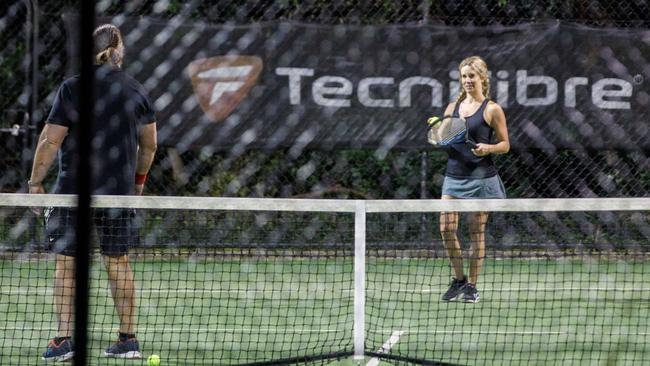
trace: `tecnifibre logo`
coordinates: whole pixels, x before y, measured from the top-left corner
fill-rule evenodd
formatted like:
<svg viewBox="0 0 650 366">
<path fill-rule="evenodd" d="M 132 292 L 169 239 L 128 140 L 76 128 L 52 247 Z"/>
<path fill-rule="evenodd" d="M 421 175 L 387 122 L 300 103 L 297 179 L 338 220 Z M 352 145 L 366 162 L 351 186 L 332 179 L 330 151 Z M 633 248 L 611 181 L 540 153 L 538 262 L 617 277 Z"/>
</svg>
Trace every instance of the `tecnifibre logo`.
<svg viewBox="0 0 650 366">
<path fill-rule="evenodd" d="M 443 107 L 443 84 L 437 79 L 425 76 L 413 76 L 398 80 L 389 76 L 368 77 L 360 79 L 356 85 L 348 78 L 338 75 L 317 75 L 314 68 L 286 67 L 275 68 L 276 75 L 287 78 L 290 105 L 298 105 L 305 102 L 301 91 L 309 89 L 308 97 L 318 105 L 326 107 L 351 107 L 354 99 L 365 107 L 380 108 L 411 107 L 414 90 L 418 86 L 418 92 L 422 92 L 422 87 L 429 88 L 432 107 Z M 580 76 L 571 77 L 561 81 L 549 75 L 532 75 L 525 69 L 515 71 L 513 76 L 510 72 L 503 70 L 496 72 L 496 78 L 492 78 L 492 96 L 503 108 L 516 104 L 533 107 L 554 105 L 559 102 L 570 108 L 577 107 L 577 95 L 588 95 L 592 104 L 600 109 L 630 109 L 633 86 L 629 81 L 617 78 L 603 78 L 595 80 Z M 459 71 L 451 71 L 447 94 L 452 101 L 460 90 Z M 376 90 L 382 88 L 384 98 L 377 97 Z M 510 90 L 514 88 L 514 99 Z M 392 98 L 386 98 L 386 94 L 390 94 Z"/>
<path fill-rule="evenodd" d="M 245 98 L 252 87 L 256 84 L 263 67 L 262 59 L 255 56 L 220 56 L 205 59 L 195 60 L 188 65 L 188 70 L 195 94 L 198 98 L 201 107 L 209 119 L 216 123 L 228 117 L 232 112 Z"/>
<path fill-rule="evenodd" d="M 444 107 L 448 101 L 443 101 L 444 92 L 452 101 L 460 90 L 458 71 L 450 71 L 450 82 L 446 85 L 434 78 L 425 76 L 411 76 L 400 80 L 389 76 L 377 76 L 361 78 L 356 84 L 351 80 L 341 75 L 317 75 L 315 69 L 298 67 L 279 67 L 274 70 L 280 86 L 288 85 L 290 105 L 299 105 L 311 102 L 319 106 L 343 108 L 352 107 L 353 99 L 366 108 L 411 108 L 414 93 L 428 93 L 431 107 Z M 558 103 L 570 108 L 578 108 L 577 96 L 588 96 L 591 104 L 602 109 L 630 109 L 634 86 L 627 80 L 616 78 L 602 78 L 595 80 L 580 76 L 570 77 L 562 81 L 547 75 L 531 75 L 528 70 L 522 69 L 513 73 L 501 70 L 492 75 L 492 97 L 505 108 L 516 104 L 531 107 L 549 106 Z M 258 56 L 218 56 L 194 61 L 188 65 L 188 71 L 201 107 L 210 120 L 218 122 L 226 119 L 246 97 L 251 88 L 257 83 L 263 67 L 263 61 Z M 379 88 L 383 97 L 377 97 Z M 644 80 L 638 81 L 635 77 L 635 83 L 640 84 Z"/>
</svg>

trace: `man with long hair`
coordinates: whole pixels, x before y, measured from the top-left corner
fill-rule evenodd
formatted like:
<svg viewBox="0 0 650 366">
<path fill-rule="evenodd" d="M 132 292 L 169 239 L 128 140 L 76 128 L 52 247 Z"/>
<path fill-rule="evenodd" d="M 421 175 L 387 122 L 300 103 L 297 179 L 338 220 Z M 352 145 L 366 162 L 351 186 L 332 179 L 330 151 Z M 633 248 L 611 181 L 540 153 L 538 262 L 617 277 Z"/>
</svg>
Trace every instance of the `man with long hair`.
<svg viewBox="0 0 650 366">
<path fill-rule="evenodd" d="M 108 195 L 140 195 L 155 154 L 157 141 L 154 111 L 142 85 L 120 69 L 125 52 L 121 34 L 117 27 L 106 23 L 94 30 L 96 97 L 92 164 L 94 168 L 92 193 Z M 135 320 L 136 298 L 134 276 L 129 263 L 128 248 L 138 243 L 133 211 L 124 209 L 93 209 L 93 220 L 99 239 L 103 261 L 107 271 L 111 292 L 120 323 L 118 341 L 103 352 L 106 357 L 141 358 L 139 345 L 135 335 Z M 57 154 L 59 169 L 53 193 L 64 194 L 77 194 L 77 161 L 78 155 L 75 130 L 82 121 L 78 120 L 79 80 L 78 75 L 64 81 L 57 91 L 50 114 L 40 135 L 34 157 L 29 189 L 32 194 L 45 194 L 43 182 Z M 72 343 L 75 282 L 74 275 L 74 227 L 76 210 L 69 208 L 52 208 L 45 210 L 46 234 L 56 256 L 54 287 L 54 302 L 58 323 L 58 334 L 50 341 L 42 358 L 47 361 L 66 361 L 74 358 L 74 348 Z"/>
</svg>

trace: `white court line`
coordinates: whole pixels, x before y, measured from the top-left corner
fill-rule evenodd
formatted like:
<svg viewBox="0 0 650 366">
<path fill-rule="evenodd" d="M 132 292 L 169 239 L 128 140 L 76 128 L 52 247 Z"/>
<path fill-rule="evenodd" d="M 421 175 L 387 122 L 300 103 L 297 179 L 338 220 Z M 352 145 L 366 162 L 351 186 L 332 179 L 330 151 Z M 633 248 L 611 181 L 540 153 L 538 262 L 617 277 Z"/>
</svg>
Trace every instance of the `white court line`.
<svg viewBox="0 0 650 366">
<path fill-rule="evenodd" d="M 478 287 L 481 292 L 510 292 L 533 291 L 615 291 L 646 291 L 650 290 L 650 287 L 583 287 L 585 286 L 577 287 L 544 287 L 540 286 L 518 287 L 482 287 L 479 285 Z M 446 291 L 447 287 L 436 287 L 434 288 L 406 289 L 392 288 L 388 289 L 384 288 L 369 288 L 365 291 L 403 293 L 401 292 L 412 293 L 426 293 Z"/>
<path fill-rule="evenodd" d="M 300 294 L 309 293 L 352 293 L 353 289 L 347 289 L 339 291 L 333 291 L 329 289 L 300 289 L 293 288 L 289 289 L 137 289 L 136 292 L 140 294 L 166 294 L 170 293 L 187 294 L 210 294 L 233 293 L 238 293 L 242 294 L 251 293 L 296 293 Z M 53 291 L 49 288 L 39 288 L 35 289 L 23 288 L 11 288 L 8 290 L 4 289 L 0 290 L 0 294 L 5 295 L 27 295 L 31 294 L 46 295 L 52 295 Z M 92 288 L 93 293 L 101 293 L 111 291 L 107 288 Z"/>
<path fill-rule="evenodd" d="M 238 333 L 242 332 L 249 333 L 284 333 L 303 334 L 349 332 L 349 329 L 324 329 L 272 328 L 195 328 L 189 327 L 185 328 L 173 327 L 161 327 L 154 327 L 150 329 L 146 327 L 138 327 L 138 333 L 157 332 L 161 332 L 161 331 L 177 333 L 184 332 L 190 332 L 194 333 L 198 332 L 209 333 Z M 52 329 L 48 327 L 0 327 L 1 330 L 10 331 L 49 331 Z M 93 327 L 88 330 L 95 332 L 112 332 L 117 330 L 113 328 L 100 327 Z"/>
<path fill-rule="evenodd" d="M 398 342 L 399 338 L 403 335 L 404 331 L 397 330 L 392 332 L 391 336 L 389 338 L 381 347 L 377 352 L 383 354 L 388 353 L 393 346 Z M 379 366 L 379 358 L 375 357 L 370 359 L 366 366 Z"/>
<path fill-rule="evenodd" d="M 194 328 L 190 327 L 186 328 L 178 327 L 153 327 L 150 329 L 146 327 L 139 328 L 142 333 L 163 331 L 177 333 L 190 331 L 193 333 L 199 332 L 208 333 L 217 333 L 219 332 L 232 333 L 244 332 L 249 333 L 255 332 L 266 333 L 280 333 L 307 334 L 349 332 L 349 329 L 331 329 L 267 328 Z M 485 335 L 535 335 L 539 336 L 558 335 L 574 335 L 578 332 L 529 331 L 490 331 L 480 330 L 476 331 L 468 330 L 415 330 L 399 331 L 395 331 L 391 337 L 382 347 L 378 352 L 387 353 L 382 351 L 390 343 L 387 352 L 397 342 L 396 338 L 391 344 L 391 341 L 396 332 L 400 333 L 397 338 L 405 333 L 414 334 L 456 334 Z M 51 327 L 12 327 L 6 326 L 0 328 L 5 331 L 50 331 Z M 608 336 L 650 336 L 650 332 L 624 333 L 610 333 Z M 116 329 L 104 327 L 94 327 L 89 329 L 94 332 L 112 332 Z M 373 330 L 373 333 L 385 333 L 391 330 Z"/>
<path fill-rule="evenodd" d="M 410 334 L 460 334 L 483 335 L 537 335 L 541 336 L 548 335 L 573 335 L 578 334 L 578 332 L 556 331 L 499 331 L 471 330 L 406 330 Z M 638 333 L 611 333 L 607 336 L 648 336 L 650 333 L 646 332 L 642 332 Z M 381 332 L 379 330 L 374 332 Z"/>
<path fill-rule="evenodd" d="M 139 293 L 196 293 L 200 294 L 211 293 L 235 293 L 294 292 L 298 293 L 311 292 L 325 292 L 329 289 L 305 289 L 293 288 L 291 289 L 140 289 L 136 291 Z M 539 291 L 549 292 L 564 291 L 615 291 L 620 292 L 637 291 L 649 291 L 650 288 L 628 287 L 623 288 L 619 287 L 554 287 L 550 288 L 546 287 L 513 287 L 509 288 L 480 288 L 481 292 L 493 292 L 491 291 L 504 292 Z M 0 290 L 0 294 L 7 295 L 24 295 L 31 294 L 48 295 L 52 294 L 52 290 L 48 288 L 45 289 L 41 288 L 32 289 L 15 287 L 8 290 L 4 289 Z M 442 288 L 414 289 L 402 289 L 368 288 L 365 292 L 382 292 L 405 293 L 435 293 L 447 290 Z M 333 292 L 339 293 L 353 292 L 353 289 L 342 289 Z M 107 289 L 101 289 L 97 291 L 110 291 Z"/>
<path fill-rule="evenodd" d="M 568 335 L 577 334 L 574 332 L 544 331 L 498 331 L 470 330 L 435 330 L 431 329 L 425 330 L 419 330 L 408 330 L 408 333 L 413 334 L 470 334 L 477 335 L 481 334 L 496 335 Z M 641 335 L 650 334 L 650 333 L 637 333 L 633 334 L 625 334 L 628 335 Z"/>
</svg>

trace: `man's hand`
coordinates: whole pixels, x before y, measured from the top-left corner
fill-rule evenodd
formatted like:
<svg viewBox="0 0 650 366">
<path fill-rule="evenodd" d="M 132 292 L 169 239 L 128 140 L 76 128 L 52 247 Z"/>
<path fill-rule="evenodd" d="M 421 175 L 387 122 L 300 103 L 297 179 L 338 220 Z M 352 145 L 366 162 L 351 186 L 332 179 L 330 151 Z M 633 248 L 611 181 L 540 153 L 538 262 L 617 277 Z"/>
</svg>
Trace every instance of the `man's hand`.
<svg viewBox="0 0 650 366">
<path fill-rule="evenodd" d="M 135 184 L 134 187 L 135 195 L 142 195 L 143 193 L 144 184 Z"/>
<path fill-rule="evenodd" d="M 29 188 L 29 193 L 32 194 L 42 194 L 46 193 L 42 184 L 34 184 L 30 182 L 29 184 L 28 182 Z M 41 207 L 31 207 L 31 211 L 36 215 L 39 216 L 42 214 L 43 210 Z"/>
<path fill-rule="evenodd" d="M 42 194 L 46 193 L 42 184 L 37 184 L 39 185 L 30 185 L 29 188 L 29 193 L 32 194 Z"/>
</svg>

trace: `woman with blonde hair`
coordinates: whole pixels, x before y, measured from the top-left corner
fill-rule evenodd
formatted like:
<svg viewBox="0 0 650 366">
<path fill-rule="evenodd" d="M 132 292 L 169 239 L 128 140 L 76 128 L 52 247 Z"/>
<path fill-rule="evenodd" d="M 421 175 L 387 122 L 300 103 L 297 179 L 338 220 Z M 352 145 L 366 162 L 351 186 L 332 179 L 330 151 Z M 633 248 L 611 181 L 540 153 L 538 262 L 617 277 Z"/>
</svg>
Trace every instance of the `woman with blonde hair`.
<svg viewBox="0 0 650 366">
<path fill-rule="evenodd" d="M 446 149 L 449 157 L 443 183 L 441 200 L 458 199 L 505 198 L 505 189 L 490 155 L 507 153 L 510 148 L 505 115 L 501 107 L 489 98 L 490 88 L 487 63 L 476 55 L 463 60 L 459 66 L 461 85 L 461 91 L 456 101 L 447 106 L 444 114 L 464 118 L 467 122 L 468 136 L 477 143 L 475 147 L 463 142 L 451 145 Z M 469 260 L 469 278 L 465 276 L 461 246 L 457 235 L 459 212 L 443 212 L 440 219 L 440 229 L 442 238 L 451 261 L 453 277 L 449 288 L 442 298 L 445 302 L 460 299 L 474 303 L 479 301 L 479 295 L 476 287 L 485 254 L 485 229 L 488 216 L 487 212 L 477 212 L 469 214 L 469 231 L 471 244 Z"/>
</svg>

